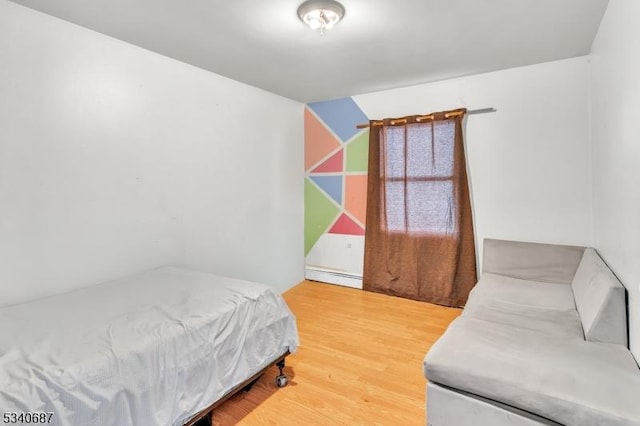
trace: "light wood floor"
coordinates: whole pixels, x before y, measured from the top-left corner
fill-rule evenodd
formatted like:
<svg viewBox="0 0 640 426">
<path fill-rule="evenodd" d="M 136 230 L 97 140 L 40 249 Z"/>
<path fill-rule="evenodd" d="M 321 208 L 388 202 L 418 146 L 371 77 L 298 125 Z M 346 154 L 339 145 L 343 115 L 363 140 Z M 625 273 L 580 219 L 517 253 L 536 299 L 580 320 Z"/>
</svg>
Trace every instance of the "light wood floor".
<svg viewBox="0 0 640 426">
<path fill-rule="evenodd" d="M 461 310 L 326 284 L 304 281 L 283 295 L 297 319 L 301 343 L 297 353 L 288 357 L 285 371 L 290 379 L 288 387 L 277 389 L 274 383 L 278 368 L 271 368 L 249 392 L 242 392 L 227 401 L 214 412 L 214 425 L 357 425 L 425 425 L 425 379 L 422 372 L 422 361 L 426 352 Z"/>
</svg>

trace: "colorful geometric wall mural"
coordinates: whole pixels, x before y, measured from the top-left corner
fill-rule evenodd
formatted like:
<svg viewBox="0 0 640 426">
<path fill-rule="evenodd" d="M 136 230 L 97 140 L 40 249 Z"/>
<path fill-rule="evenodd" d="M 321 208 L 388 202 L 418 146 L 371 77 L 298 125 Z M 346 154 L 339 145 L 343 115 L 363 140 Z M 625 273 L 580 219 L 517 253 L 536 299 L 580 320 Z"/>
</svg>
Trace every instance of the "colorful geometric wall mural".
<svg viewBox="0 0 640 426">
<path fill-rule="evenodd" d="M 369 129 L 357 129 L 355 125 L 370 121 L 351 97 L 307 104 L 304 113 L 305 147 L 305 256 L 309 252 L 323 234 L 364 235 L 365 224 Z"/>
</svg>

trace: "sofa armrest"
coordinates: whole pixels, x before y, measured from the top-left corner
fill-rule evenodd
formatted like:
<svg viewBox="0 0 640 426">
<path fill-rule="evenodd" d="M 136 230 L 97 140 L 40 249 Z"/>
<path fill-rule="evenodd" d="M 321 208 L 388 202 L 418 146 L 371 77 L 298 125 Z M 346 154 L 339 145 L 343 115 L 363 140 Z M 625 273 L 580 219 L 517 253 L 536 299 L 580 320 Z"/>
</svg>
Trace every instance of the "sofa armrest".
<svg viewBox="0 0 640 426">
<path fill-rule="evenodd" d="M 585 249 L 585 247 L 536 243 L 489 239 L 484 239 L 482 273 L 491 273 L 523 279 L 570 284 L 572 281 Z"/>
</svg>

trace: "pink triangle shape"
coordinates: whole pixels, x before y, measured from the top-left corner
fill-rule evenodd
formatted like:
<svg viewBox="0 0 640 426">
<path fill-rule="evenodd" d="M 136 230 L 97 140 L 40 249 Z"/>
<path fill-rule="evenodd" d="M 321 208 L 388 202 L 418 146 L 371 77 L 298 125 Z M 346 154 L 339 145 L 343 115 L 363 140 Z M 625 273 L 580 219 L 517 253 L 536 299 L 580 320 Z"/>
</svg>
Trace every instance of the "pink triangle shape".
<svg viewBox="0 0 640 426">
<path fill-rule="evenodd" d="M 341 149 L 329 158 L 312 170 L 311 173 L 318 173 L 339 172 L 343 172 L 343 150 Z"/>
<path fill-rule="evenodd" d="M 343 213 L 328 232 L 334 234 L 359 235 L 364 235 L 364 229 L 357 224 L 353 220 Z"/>
</svg>

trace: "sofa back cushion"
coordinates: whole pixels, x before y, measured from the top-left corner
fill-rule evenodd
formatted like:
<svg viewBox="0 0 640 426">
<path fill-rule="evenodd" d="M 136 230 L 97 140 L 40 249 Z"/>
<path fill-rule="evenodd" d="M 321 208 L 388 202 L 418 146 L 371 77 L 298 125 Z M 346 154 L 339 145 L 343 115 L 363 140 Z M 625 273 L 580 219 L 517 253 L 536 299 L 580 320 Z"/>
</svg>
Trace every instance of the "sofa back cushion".
<svg viewBox="0 0 640 426">
<path fill-rule="evenodd" d="M 577 308 L 582 324 L 586 340 L 591 341 L 627 345 L 627 326 L 625 289 L 593 248 L 586 248 L 573 280 L 572 285 Z"/>
<path fill-rule="evenodd" d="M 584 247 L 501 240 L 491 239 L 485 239 L 483 254 L 483 273 L 487 272 L 521 279 L 557 283 L 570 284 L 583 255 Z"/>
</svg>

